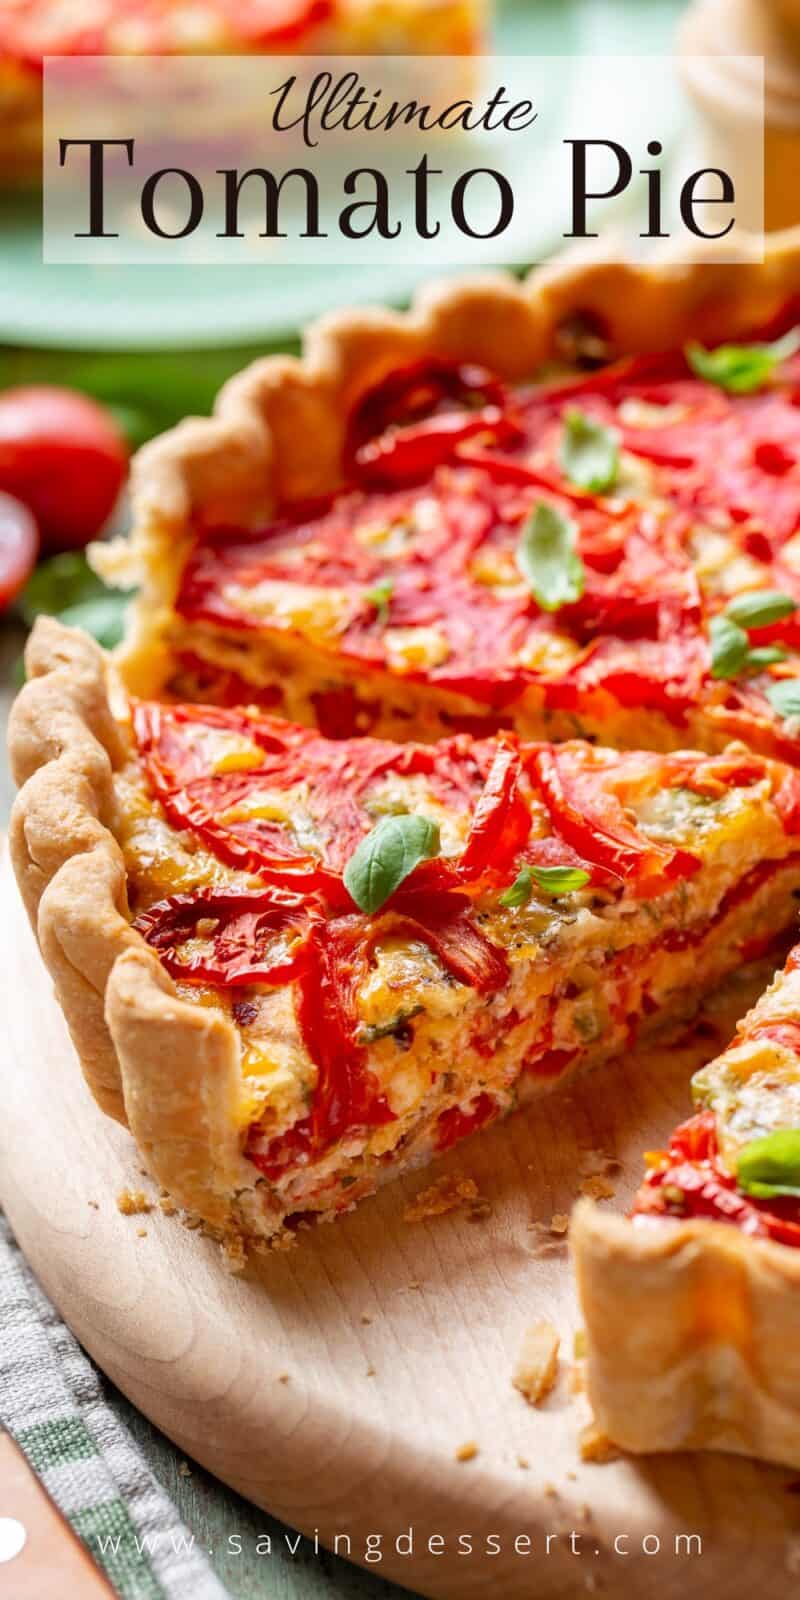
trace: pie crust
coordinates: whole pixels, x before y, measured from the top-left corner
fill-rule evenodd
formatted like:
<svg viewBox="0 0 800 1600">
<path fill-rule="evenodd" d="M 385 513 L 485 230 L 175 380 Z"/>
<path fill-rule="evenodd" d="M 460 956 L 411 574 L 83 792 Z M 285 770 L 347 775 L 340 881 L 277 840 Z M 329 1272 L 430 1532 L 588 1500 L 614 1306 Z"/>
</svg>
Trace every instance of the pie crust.
<svg viewBox="0 0 800 1600">
<path fill-rule="evenodd" d="M 339 483 L 345 417 L 360 396 L 392 369 L 431 354 L 481 363 L 513 382 L 559 353 L 581 328 L 600 332 L 609 357 L 681 344 L 690 336 L 715 344 L 765 324 L 800 293 L 800 231 L 769 237 L 765 257 L 737 265 L 705 257 L 687 265 L 607 263 L 582 253 L 536 270 L 523 282 L 495 274 L 426 289 L 407 314 L 368 308 L 327 317 L 310 330 L 302 359 L 272 357 L 259 361 L 224 387 L 211 420 L 189 420 L 141 452 L 134 473 L 135 534 L 132 552 L 110 548 L 101 557 L 106 573 L 147 566 L 145 596 L 119 665 L 127 688 L 149 694 L 159 678 L 159 632 L 193 520 L 251 526 L 284 502 L 324 494 Z M 15 777 L 24 786 L 15 807 L 10 840 L 15 871 L 89 1083 L 106 1111 L 128 1123 L 145 1160 L 175 1198 L 213 1223 L 222 1235 L 246 1232 L 246 1218 L 234 1213 L 242 1166 L 228 1113 L 237 1069 L 235 1030 L 224 1018 L 181 1001 L 156 958 L 125 919 L 125 873 L 113 829 L 112 768 L 121 757 L 109 708 L 106 659 L 92 643 L 52 622 L 39 622 L 28 648 L 29 683 L 11 715 L 10 742 Z M 794 1349 L 800 1258 L 788 1246 L 744 1238 L 733 1229 L 700 1220 L 641 1229 L 583 1203 L 575 1215 L 572 1239 L 587 1326 L 589 1394 L 601 1426 L 624 1447 L 637 1451 L 702 1446 L 739 1450 L 800 1466 L 800 1358 Z M 166 1054 L 172 1063 L 168 1082 L 156 1066 Z"/>
</svg>

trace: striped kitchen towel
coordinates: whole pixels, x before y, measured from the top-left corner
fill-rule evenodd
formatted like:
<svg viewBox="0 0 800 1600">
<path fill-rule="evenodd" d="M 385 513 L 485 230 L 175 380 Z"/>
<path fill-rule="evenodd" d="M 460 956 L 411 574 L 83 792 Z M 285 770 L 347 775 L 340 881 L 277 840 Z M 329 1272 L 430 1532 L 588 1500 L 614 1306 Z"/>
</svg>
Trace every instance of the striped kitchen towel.
<svg viewBox="0 0 800 1600">
<path fill-rule="evenodd" d="M 106 1403 L 96 1371 L 31 1274 L 4 1218 L 0 1213 L 0 1423 L 17 1442 L 50 1495 L 123 1600 L 229 1600 L 188 1533 L 166 1493 L 155 1480 L 128 1431 Z"/>
</svg>

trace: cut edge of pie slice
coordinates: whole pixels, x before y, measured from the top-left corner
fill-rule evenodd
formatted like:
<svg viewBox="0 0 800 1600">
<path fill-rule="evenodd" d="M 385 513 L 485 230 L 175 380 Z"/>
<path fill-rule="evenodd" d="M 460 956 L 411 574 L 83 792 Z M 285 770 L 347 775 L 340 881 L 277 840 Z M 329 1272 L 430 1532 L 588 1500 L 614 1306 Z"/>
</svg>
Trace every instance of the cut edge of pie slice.
<svg viewBox="0 0 800 1600">
<path fill-rule="evenodd" d="M 726 755 L 615 753 L 576 742 L 556 747 L 460 737 L 437 747 L 329 740 L 254 712 L 135 703 L 132 717 L 98 646 L 53 621 L 39 621 L 28 646 L 29 682 L 14 707 L 9 743 L 21 791 L 10 828 L 13 864 L 90 1087 L 104 1110 L 127 1123 L 152 1174 L 176 1199 L 224 1236 L 253 1241 L 279 1235 L 285 1223 L 331 1216 L 581 1067 L 598 1064 L 661 1020 L 681 1015 L 763 941 L 788 928 L 800 882 L 800 779 L 792 770 L 733 745 Z M 376 904 L 348 873 L 356 855 L 388 819 L 424 820 L 436 841 Z"/>
<path fill-rule="evenodd" d="M 615 1443 L 633 1452 L 709 1448 L 754 1455 L 796 1468 L 800 1465 L 800 1357 L 795 1333 L 800 1285 L 800 946 L 796 946 L 782 971 L 739 1026 L 731 1046 L 694 1076 L 693 1093 L 699 1111 L 672 1136 L 668 1149 L 648 1157 L 649 1171 L 628 1218 L 610 1216 L 582 1200 L 572 1217 L 571 1244 L 585 1326 L 588 1394 L 599 1426 Z"/>
</svg>

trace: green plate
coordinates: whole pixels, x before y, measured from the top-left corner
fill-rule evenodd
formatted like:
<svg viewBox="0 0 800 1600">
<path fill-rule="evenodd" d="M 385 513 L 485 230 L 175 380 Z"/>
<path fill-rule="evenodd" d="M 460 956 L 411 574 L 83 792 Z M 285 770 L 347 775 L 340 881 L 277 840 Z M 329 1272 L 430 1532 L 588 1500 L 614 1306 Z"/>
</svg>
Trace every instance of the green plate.
<svg viewBox="0 0 800 1600">
<path fill-rule="evenodd" d="M 0 205 L 0 342 L 56 350 L 167 350 L 283 342 L 313 317 L 353 299 L 353 271 L 348 265 L 295 269 L 218 266 L 178 267 L 119 267 L 44 265 L 41 259 L 39 198 L 5 199 Z M 509 54 L 594 56 L 618 53 L 668 52 L 680 0 L 499 0 L 494 38 L 496 52 Z M 432 267 L 401 265 L 393 271 L 367 266 L 358 275 L 359 300 L 403 304 Z M 532 210 L 528 260 L 545 258 L 557 244 L 544 206 L 539 216 Z M 562 138 L 561 106 L 550 112 L 553 140 Z"/>
</svg>

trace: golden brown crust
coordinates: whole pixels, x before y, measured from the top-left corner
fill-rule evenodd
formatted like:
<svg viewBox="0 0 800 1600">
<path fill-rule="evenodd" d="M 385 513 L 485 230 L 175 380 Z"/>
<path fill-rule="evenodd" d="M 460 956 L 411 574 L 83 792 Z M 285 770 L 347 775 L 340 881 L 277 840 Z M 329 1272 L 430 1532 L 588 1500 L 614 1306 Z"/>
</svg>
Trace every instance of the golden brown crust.
<svg viewBox="0 0 800 1600">
<path fill-rule="evenodd" d="M 155 1177 L 185 1206 L 223 1230 L 231 1226 L 230 1207 L 235 1189 L 255 1182 L 255 1172 L 241 1169 L 236 1111 L 241 1088 L 238 1036 L 222 1014 L 202 1010 L 178 999 L 171 981 L 128 919 L 125 865 L 114 832 L 113 768 L 123 757 L 122 735 L 110 708 L 104 654 L 89 638 L 50 619 L 38 620 L 25 653 L 29 681 L 15 703 L 8 731 L 12 768 L 21 787 L 12 815 L 10 842 L 14 870 L 91 1091 L 103 1110 L 129 1126 Z"/>
<path fill-rule="evenodd" d="M 570 1238 L 586 1329 L 588 1392 L 598 1426 L 617 1444 L 633 1452 L 710 1448 L 758 1456 L 796 1468 L 800 1467 L 800 1352 L 796 1336 L 800 1283 L 800 1252 L 787 1246 L 746 1236 L 735 1227 L 704 1220 L 655 1222 L 634 1225 L 581 1200 L 574 1213 Z"/>
</svg>

